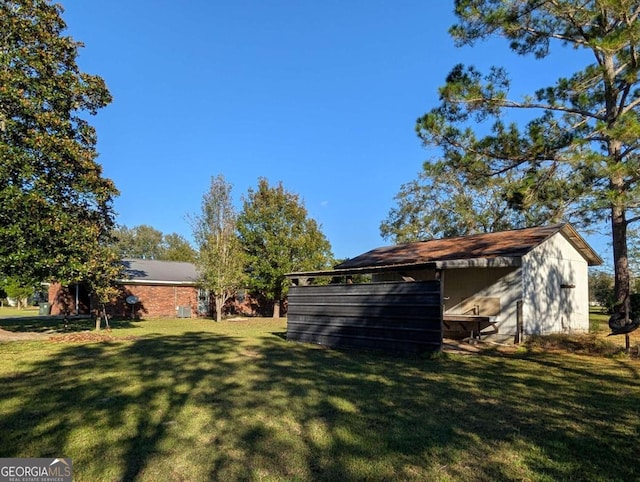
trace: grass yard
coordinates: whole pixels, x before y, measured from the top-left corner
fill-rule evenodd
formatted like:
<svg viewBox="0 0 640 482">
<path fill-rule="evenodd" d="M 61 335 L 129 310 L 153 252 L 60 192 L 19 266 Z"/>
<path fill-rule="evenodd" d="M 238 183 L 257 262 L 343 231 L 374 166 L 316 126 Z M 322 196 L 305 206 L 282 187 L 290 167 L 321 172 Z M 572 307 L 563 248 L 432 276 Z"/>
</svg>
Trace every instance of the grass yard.
<svg viewBox="0 0 640 482">
<path fill-rule="evenodd" d="M 23 317 L 38 316 L 39 311 L 39 307 L 28 306 L 30 307 L 20 309 L 20 308 L 3 305 L 0 308 L 0 318 L 7 317 Z"/>
<path fill-rule="evenodd" d="M 72 457 L 76 481 L 338 480 L 533 481 L 583 480 L 588 481 L 640 480 L 640 364 L 639 360 L 520 349 L 512 353 L 486 352 L 478 356 L 444 355 L 434 358 L 398 358 L 369 353 L 340 352 L 285 341 L 286 321 L 258 319 L 246 321 L 154 320 L 115 324 L 108 341 L 79 343 L 69 336 L 54 342 L 47 340 L 0 343 L 0 457 Z M 0 328 L 19 330 L 16 324 L 9 326 L 0 319 Z"/>
</svg>

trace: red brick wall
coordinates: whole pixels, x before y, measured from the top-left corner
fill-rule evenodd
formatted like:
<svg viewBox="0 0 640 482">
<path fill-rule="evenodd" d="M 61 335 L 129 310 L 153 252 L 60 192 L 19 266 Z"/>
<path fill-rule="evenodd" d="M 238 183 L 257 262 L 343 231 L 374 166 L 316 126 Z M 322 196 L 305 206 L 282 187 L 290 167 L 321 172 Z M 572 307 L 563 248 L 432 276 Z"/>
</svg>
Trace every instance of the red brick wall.
<svg viewBox="0 0 640 482">
<path fill-rule="evenodd" d="M 91 298 L 86 287 L 81 284 L 77 294 L 75 285 L 69 287 L 63 286 L 58 283 L 50 283 L 48 291 L 48 302 L 51 304 L 50 315 L 76 314 L 76 294 L 78 303 L 77 304 L 78 314 L 89 314 L 96 305 L 95 300 Z"/>
<path fill-rule="evenodd" d="M 188 306 L 191 311 L 191 317 L 197 317 L 197 287 L 187 286 L 152 285 L 121 285 L 121 291 L 116 301 L 107 306 L 107 313 L 116 317 L 129 317 L 133 315 L 138 318 L 177 318 L 177 306 Z M 57 283 L 52 283 L 49 288 L 49 301 L 52 315 L 60 315 L 66 313 L 75 314 L 75 292 Z M 79 314 L 88 314 L 97 307 L 97 303 L 93 299 L 89 307 L 88 298 L 84 304 L 81 299 Z M 126 303 L 126 298 L 132 295 L 138 297 L 139 301 L 133 307 Z"/>
<path fill-rule="evenodd" d="M 108 311 L 111 315 L 128 317 L 132 314 L 132 306 L 126 303 L 126 298 L 132 295 L 138 297 L 139 301 L 133 308 L 136 317 L 147 318 L 158 318 L 165 317 L 176 318 L 178 313 L 177 306 L 188 306 L 191 311 L 191 317 L 197 317 L 197 288 L 190 286 L 144 285 L 122 285 L 122 293 L 119 297 L 117 302 L 109 306 Z"/>
</svg>

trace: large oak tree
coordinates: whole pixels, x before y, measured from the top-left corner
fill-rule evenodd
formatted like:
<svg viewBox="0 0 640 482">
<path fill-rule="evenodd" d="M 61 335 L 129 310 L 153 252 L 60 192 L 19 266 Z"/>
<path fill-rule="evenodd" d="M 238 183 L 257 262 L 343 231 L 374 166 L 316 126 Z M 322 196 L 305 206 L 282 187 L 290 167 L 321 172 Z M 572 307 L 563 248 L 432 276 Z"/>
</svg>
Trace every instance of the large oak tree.
<svg viewBox="0 0 640 482">
<path fill-rule="evenodd" d="M 640 85 L 638 75 L 640 67 L 640 1 L 629 0 L 456 0 L 454 9 L 459 21 L 449 31 L 459 45 L 472 45 L 477 41 L 499 36 L 505 38 L 513 52 L 539 59 L 549 56 L 554 48 L 567 48 L 590 54 L 583 68 L 570 76 L 557 79 L 554 85 L 544 86 L 522 98 L 514 98 L 510 93 L 511 80 L 504 69 L 496 66 L 483 74 L 474 67 L 459 65 L 453 68 L 440 92 L 441 104 L 419 119 L 416 129 L 424 144 L 441 146 L 448 166 L 463 173 L 471 181 L 511 175 L 514 179 L 502 189 L 503 198 L 514 208 L 523 211 L 559 205 L 570 207 L 575 219 L 590 223 L 608 220 L 611 228 L 615 274 L 615 296 L 617 312 L 628 315 L 630 277 L 627 244 L 627 228 L 640 219 Z M 504 120 L 515 110 L 521 117 L 509 123 Z"/>
<path fill-rule="evenodd" d="M 54 278 L 64 282 L 92 278 L 97 283 L 102 269 L 113 265 L 111 256 L 105 256 L 101 263 L 95 262 L 106 243 L 113 225 L 112 198 L 118 194 L 114 184 L 102 176 L 102 168 L 96 161 L 96 132 L 87 120 L 87 114 L 94 114 L 112 100 L 102 78 L 79 71 L 76 59 L 81 44 L 65 34 L 66 25 L 62 18 L 63 7 L 44 0 L 0 0 L 0 273 L 32 282 Z"/>
<path fill-rule="evenodd" d="M 273 305 L 273 317 L 278 318 L 280 314 L 280 305 L 288 291 L 287 273 L 298 271 L 312 271 L 330 268 L 333 258 L 329 241 L 325 237 L 316 221 L 309 217 L 307 211 L 298 195 L 285 190 L 281 182 L 272 188 L 265 178 L 260 178 L 257 189 L 250 189 L 243 203 L 243 208 L 238 219 L 238 231 L 241 242 L 247 256 L 247 273 L 250 286 Z"/>
</svg>

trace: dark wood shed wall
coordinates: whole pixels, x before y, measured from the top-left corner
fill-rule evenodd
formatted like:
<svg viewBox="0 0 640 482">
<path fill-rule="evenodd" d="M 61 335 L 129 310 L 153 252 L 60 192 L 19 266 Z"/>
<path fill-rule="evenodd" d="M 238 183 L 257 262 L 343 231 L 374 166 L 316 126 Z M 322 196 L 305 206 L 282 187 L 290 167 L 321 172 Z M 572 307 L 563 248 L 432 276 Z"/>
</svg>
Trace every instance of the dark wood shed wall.
<svg viewBox="0 0 640 482">
<path fill-rule="evenodd" d="M 371 349 L 397 353 L 414 354 L 439 350 L 442 342 L 441 306 L 440 281 L 400 282 L 314 286 L 291 286 L 288 301 L 287 340 L 309 342 L 337 348 Z"/>
</svg>

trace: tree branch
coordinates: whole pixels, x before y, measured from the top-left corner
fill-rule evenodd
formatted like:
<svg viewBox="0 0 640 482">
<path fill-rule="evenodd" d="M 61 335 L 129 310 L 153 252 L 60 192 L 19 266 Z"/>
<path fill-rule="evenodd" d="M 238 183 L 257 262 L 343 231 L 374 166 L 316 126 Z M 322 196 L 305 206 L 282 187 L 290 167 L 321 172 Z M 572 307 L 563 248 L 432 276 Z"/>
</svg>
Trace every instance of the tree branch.
<svg viewBox="0 0 640 482">
<path fill-rule="evenodd" d="M 536 103 L 522 103 L 507 99 L 503 100 L 496 99 L 476 98 L 468 99 L 456 101 L 455 102 L 463 104 L 472 104 L 477 103 L 492 102 L 499 105 L 501 107 L 519 109 L 536 109 L 575 114 L 601 121 L 606 121 L 606 117 L 580 109 L 577 109 L 564 106 L 555 106 L 550 104 Z"/>
<path fill-rule="evenodd" d="M 627 225 L 640 221 L 640 215 L 638 216 L 636 216 L 630 219 L 627 219 Z"/>
</svg>

